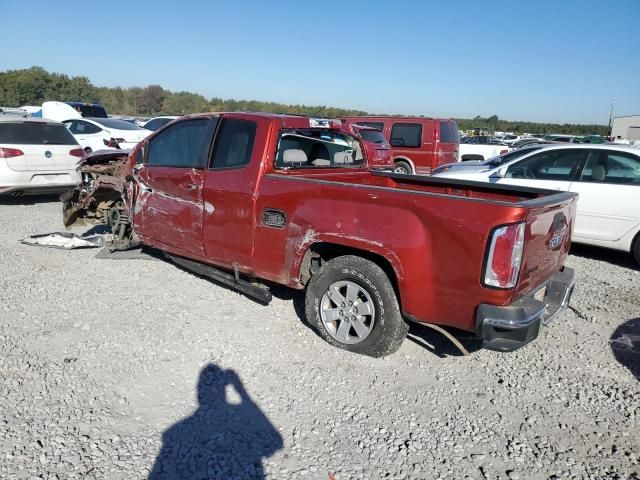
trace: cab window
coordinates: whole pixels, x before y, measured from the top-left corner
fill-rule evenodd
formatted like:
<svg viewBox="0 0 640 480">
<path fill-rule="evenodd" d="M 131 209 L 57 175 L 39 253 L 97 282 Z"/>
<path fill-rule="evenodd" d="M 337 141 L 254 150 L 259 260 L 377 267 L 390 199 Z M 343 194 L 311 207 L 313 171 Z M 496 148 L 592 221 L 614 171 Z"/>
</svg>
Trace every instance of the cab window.
<svg viewBox="0 0 640 480">
<path fill-rule="evenodd" d="M 213 154 L 210 161 L 210 168 L 227 168 L 240 167 L 249 164 L 251 157 L 255 140 L 257 124 L 252 121 L 230 118 L 232 119 L 223 119 L 215 143 Z"/>
<path fill-rule="evenodd" d="M 295 168 L 340 168 L 359 167 L 365 163 L 360 144 L 356 138 L 343 132 L 329 129 L 316 129 L 294 129 L 283 132 L 279 140 L 275 164 L 276 168 L 290 169 Z"/>
<path fill-rule="evenodd" d="M 203 166 L 201 160 L 201 153 L 209 119 L 195 119 L 193 120 L 183 121 L 170 127 L 151 140 L 149 142 L 146 164 L 150 166 L 165 166 L 191 168 L 198 168 Z"/>
</svg>

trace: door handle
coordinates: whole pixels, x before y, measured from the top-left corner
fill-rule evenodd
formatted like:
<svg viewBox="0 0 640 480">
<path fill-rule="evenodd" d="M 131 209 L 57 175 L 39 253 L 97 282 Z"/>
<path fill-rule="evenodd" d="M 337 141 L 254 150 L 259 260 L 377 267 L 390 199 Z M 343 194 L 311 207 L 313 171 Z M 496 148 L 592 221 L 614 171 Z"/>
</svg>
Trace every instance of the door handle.
<svg viewBox="0 0 640 480">
<path fill-rule="evenodd" d="M 183 184 L 182 187 L 183 188 L 187 190 L 192 191 L 198 189 L 198 185 L 194 184 L 195 183 L 192 183 L 188 184 Z"/>
</svg>

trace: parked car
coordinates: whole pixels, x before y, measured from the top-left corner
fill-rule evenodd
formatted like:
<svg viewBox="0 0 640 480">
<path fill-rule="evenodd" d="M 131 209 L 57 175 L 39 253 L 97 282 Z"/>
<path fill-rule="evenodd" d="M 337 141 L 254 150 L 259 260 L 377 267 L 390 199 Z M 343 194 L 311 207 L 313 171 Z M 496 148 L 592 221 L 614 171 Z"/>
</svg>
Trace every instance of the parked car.
<svg viewBox="0 0 640 480">
<path fill-rule="evenodd" d="M 544 138 L 545 140 L 564 143 L 580 143 L 582 138 L 583 137 L 578 137 L 573 135 L 557 134 L 552 134 L 550 135 L 545 135 Z"/>
<path fill-rule="evenodd" d="M 440 166 L 432 171 L 432 175 L 437 175 L 446 172 L 450 172 L 453 178 L 453 173 L 464 172 L 477 172 L 479 168 L 484 169 L 491 169 L 497 167 L 537 150 L 541 149 L 545 145 L 539 144 L 534 144 L 521 147 L 520 149 L 515 149 L 487 160 L 472 160 L 461 162 L 456 162 Z"/>
<path fill-rule="evenodd" d="M 73 136 L 61 123 L 48 120 L 1 114 L 0 119 L 0 194 L 10 194 L 14 196 L 20 196 L 24 194 L 62 192 L 77 184 L 81 179 L 76 169 L 77 163 L 84 156 L 84 152 Z"/>
<path fill-rule="evenodd" d="M 392 169 L 394 165 L 391 146 L 380 130 L 370 127 L 354 124 L 349 125 L 353 134 L 357 134 L 362 140 L 367 161 L 368 166 L 374 168 L 388 168 Z"/>
<path fill-rule="evenodd" d="M 161 116 L 155 117 L 150 119 L 142 124 L 141 127 L 151 131 L 155 131 L 179 117 L 177 116 Z"/>
<path fill-rule="evenodd" d="M 504 135 L 500 140 L 500 142 L 507 145 L 511 145 L 521 139 L 520 138 L 520 137 L 516 135 Z"/>
<path fill-rule="evenodd" d="M 568 253 L 575 212 L 576 194 L 407 175 L 367 169 L 360 141 L 336 121 L 254 113 L 223 113 L 185 116 L 144 140 L 128 158 L 117 151 L 82 165 L 83 183 L 63 197 L 66 225 L 90 218 L 98 222 L 115 217 L 130 220 L 127 246 L 138 242 L 161 250 L 178 265 L 225 284 L 267 303 L 272 298 L 268 284 L 275 283 L 306 291 L 306 317 L 326 342 L 353 352 L 375 356 L 390 354 L 400 346 L 408 330 L 406 320 L 454 326 L 480 335 L 486 347 L 507 352 L 527 344 L 537 336 L 540 328 L 567 306 L 573 287 L 573 271 L 563 266 Z M 122 214 L 96 215 L 106 207 Z"/>
<path fill-rule="evenodd" d="M 66 104 L 70 106 L 80 113 L 82 117 L 97 118 L 109 118 L 105 108 L 101 105 L 96 103 L 74 102 L 66 102 Z"/>
<path fill-rule="evenodd" d="M 460 143 L 476 145 L 502 145 L 503 143 L 501 139 L 505 137 L 499 136 L 499 137 L 487 135 L 475 135 L 471 136 L 468 136 L 461 140 Z"/>
<path fill-rule="evenodd" d="M 576 144 L 547 146 L 527 151 L 521 156 L 516 150 L 507 155 L 516 154 L 506 162 L 486 162 L 462 171 L 454 167 L 438 173 L 438 177 L 490 182 L 497 184 L 524 186 L 579 193 L 579 197 L 573 241 L 632 253 L 640 264 L 640 149 L 632 146 Z"/>
<path fill-rule="evenodd" d="M 368 117 L 346 117 L 342 119 L 349 123 L 355 123 L 380 130 L 391 145 L 395 172 L 407 174 L 430 174 L 431 170 L 439 165 L 458 160 L 458 150 L 459 138 L 457 125 L 452 119 L 445 119 L 414 117 L 399 117 L 372 116 Z"/>
<path fill-rule="evenodd" d="M 464 142 L 460 143 L 459 148 L 459 161 L 466 162 L 464 161 L 477 160 L 482 161 L 502 154 L 508 152 L 508 147 L 498 141 L 493 137 L 485 135 L 477 135 L 465 138 Z"/>
<path fill-rule="evenodd" d="M 533 137 L 525 137 L 509 145 L 509 150 L 518 149 L 530 145 L 536 144 L 538 145 L 547 144 L 551 144 L 555 142 L 553 142 Z"/>
<path fill-rule="evenodd" d="M 152 133 L 152 132 L 127 121 L 109 118 L 82 118 L 78 119 L 67 120 L 63 122 L 70 132 L 74 135 L 78 142 L 87 153 L 97 150 L 115 148 L 132 148 L 139 142 Z"/>
</svg>

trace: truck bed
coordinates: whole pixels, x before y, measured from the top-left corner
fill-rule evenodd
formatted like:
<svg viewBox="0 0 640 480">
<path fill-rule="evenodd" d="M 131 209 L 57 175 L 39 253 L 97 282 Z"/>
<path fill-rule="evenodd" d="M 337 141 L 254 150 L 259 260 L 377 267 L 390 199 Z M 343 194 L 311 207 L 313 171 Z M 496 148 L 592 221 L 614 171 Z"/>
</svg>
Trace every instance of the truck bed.
<svg viewBox="0 0 640 480">
<path fill-rule="evenodd" d="M 355 172 L 295 170 L 268 173 L 261 179 L 255 214 L 274 208 L 280 208 L 287 221 L 285 228 L 277 229 L 256 222 L 254 268 L 257 275 L 295 287 L 302 258 L 311 244 L 324 243 L 359 249 L 389 260 L 397 278 L 403 313 L 419 320 L 450 325 L 473 331 L 475 308 L 480 301 L 495 305 L 505 305 L 539 286 L 563 265 L 570 243 L 565 241 L 560 249 L 549 250 L 549 238 L 559 220 L 568 238 L 572 232 L 576 195 L 570 193 L 459 180 L 403 175 L 386 172 Z M 516 289 L 502 290 L 484 287 L 481 282 L 488 242 L 495 227 L 516 222 L 527 222 L 527 231 L 520 277 Z"/>
</svg>

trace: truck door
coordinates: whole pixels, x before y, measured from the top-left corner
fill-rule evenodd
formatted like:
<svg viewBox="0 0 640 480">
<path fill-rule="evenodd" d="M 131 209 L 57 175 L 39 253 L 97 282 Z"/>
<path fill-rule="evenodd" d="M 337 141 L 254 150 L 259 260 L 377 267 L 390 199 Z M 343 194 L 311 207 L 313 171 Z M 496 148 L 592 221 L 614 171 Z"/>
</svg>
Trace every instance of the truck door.
<svg viewBox="0 0 640 480">
<path fill-rule="evenodd" d="M 262 159 L 267 141 L 268 122 L 257 123 L 229 113 L 222 118 L 215 137 L 204 186 L 203 198 L 204 202 L 204 219 L 203 224 L 204 250 L 207 260 L 227 268 L 235 268 L 244 273 L 251 273 L 253 266 L 252 256 L 255 226 L 255 193 L 262 166 Z"/>
<path fill-rule="evenodd" d="M 134 209 L 136 229 L 140 235 L 179 249 L 188 254 L 203 256 L 202 232 L 203 208 L 202 196 L 206 162 L 208 151 L 208 144 L 205 140 L 210 122 L 216 122 L 217 118 L 195 118 L 177 123 L 149 140 L 144 164 L 136 169 L 135 175 L 139 185 L 138 197 Z"/>
</svg>

